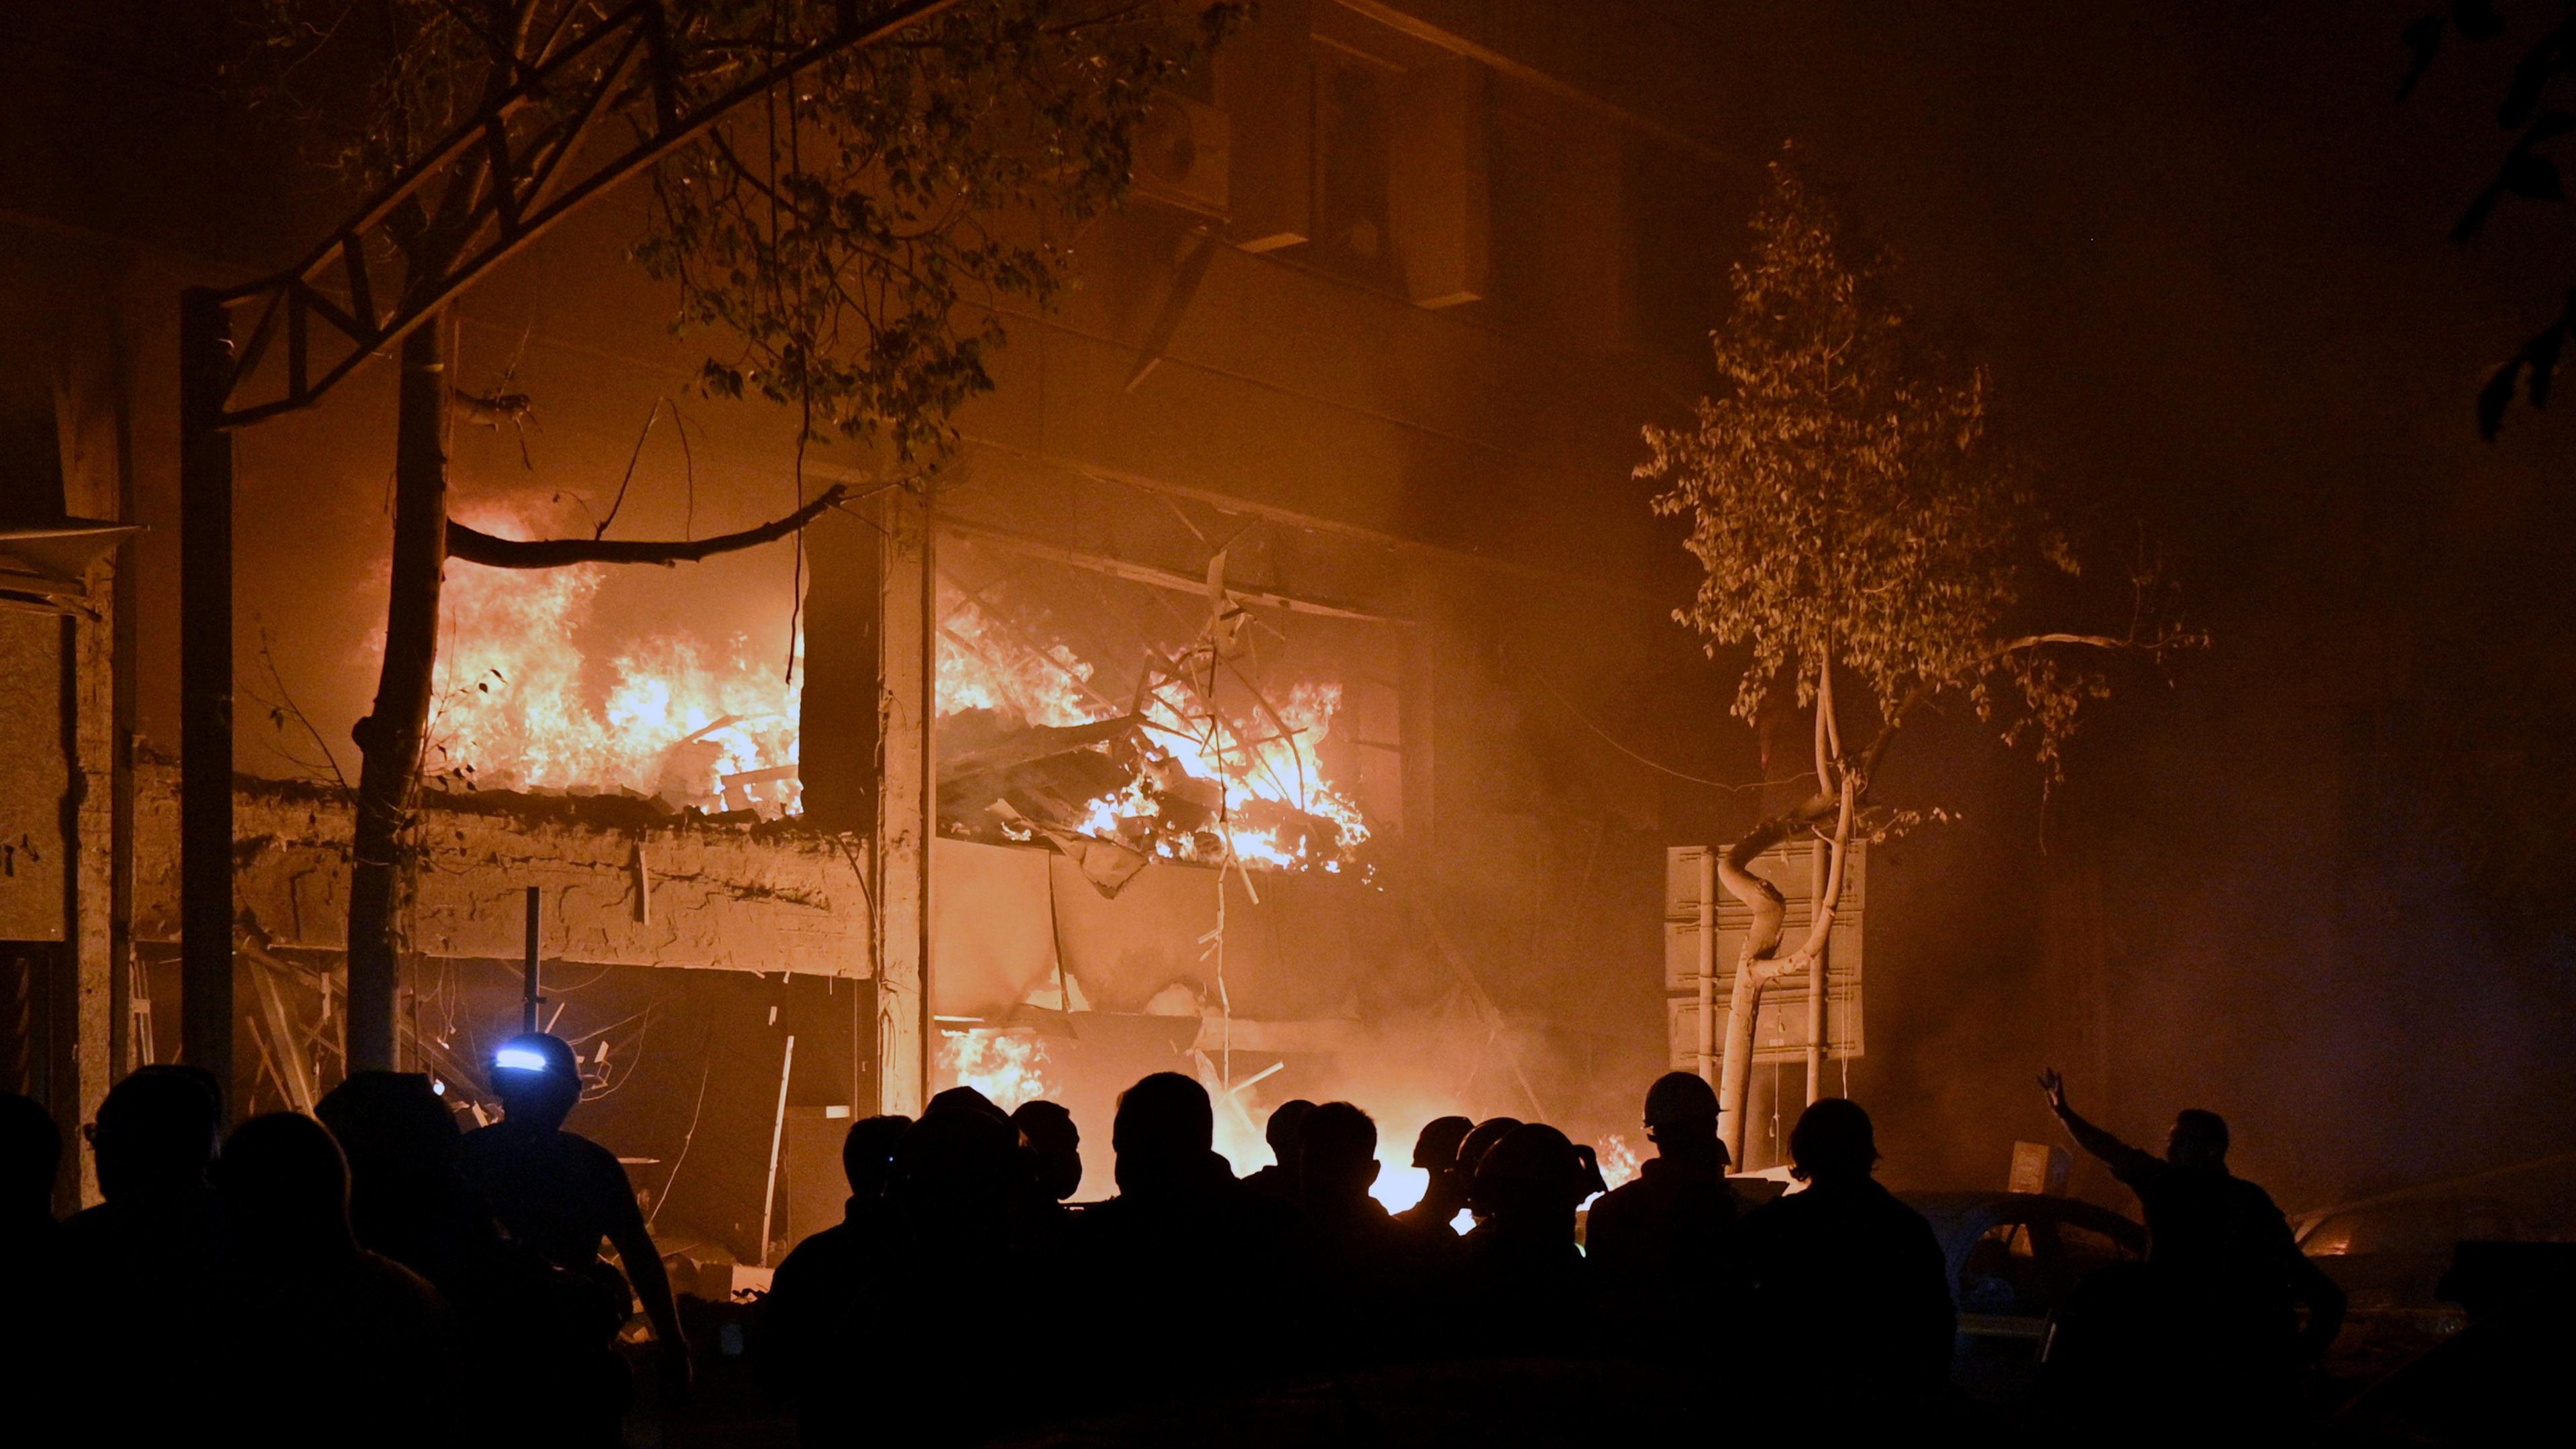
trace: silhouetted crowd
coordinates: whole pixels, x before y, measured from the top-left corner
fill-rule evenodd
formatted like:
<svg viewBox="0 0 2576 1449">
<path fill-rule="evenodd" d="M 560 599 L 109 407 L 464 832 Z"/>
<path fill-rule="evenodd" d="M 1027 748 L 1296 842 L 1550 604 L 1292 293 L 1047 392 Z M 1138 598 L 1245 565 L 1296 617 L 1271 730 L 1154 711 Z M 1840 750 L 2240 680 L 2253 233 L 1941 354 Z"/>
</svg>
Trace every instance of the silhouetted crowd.
<svg viewBox="0 0 2576 1449">
<path fill-rule="evenodd" d="M 1758 1430 L 1830 1419 L 1850 1431 L 1949 1423 L 1954 1314 L 1950 1267 L 1929 1223 L 1877 1182 L 1871 1120 L 1848 1099 L 1813 1103 L 1789 1135 L 1798 1189 L 1753 1207 L 1729 1176 L 1714 1093 L 1688 1073 L 1654 1082 L 1643 1115 L 1658 1156 L 1609 1193 L 1590 1151 L 1547 1124 L 1444 1116 L 1421 1129 L 1412 1160 L 1429 1178 L 1418 1206 L 1391 1214 L 1370 1195 L 1379 1170 L 1377 1124 L 1351 1102 L 1286 1103 L 1267 1124 L 1277 1164 L 1240 1179 L 1216 1151 L 1210 1095 L 1192 1078 L 1158 1072 L 1121 1094 L 1112 1126 L 1116 1194 L 1080 1208 L 1080 1132 L 1061 1105 L 1034 1100 L 1008 1113 L 967 1087 L 939 1093 L 920 1116 L 856 1121 L 845 1138 L 846 1219 L 797 1245 L 754 1312 L 746 1345 L 764 1391 L 792 1409 L 804 1444 L 971 1442 L 1031 1426 L 1191 1402 L 1252 1407 L 1273 1389 L 1458 1362 L 1622 1361 L 1718 1396 L 1728 1424 Z M 0 1100 L 6 1364 L 83 1408 L 97 1442 L 613 1445 L 635 1388 L 616 1338 L 641 1302 L 667 1393 L 685 1395 L 692 1369 L 671 1289 L 622 1166 L 565 1125 L 581 1081 L 563 1042 L 535 1033 L 504 1045 L 491 1072 L 504 1120 L 467 1133 L 425 1076 L 361 1072 L 304 1115 L 264 1114 L 225 1134 L 213 1081 L 188 1067 L 148 1066 L 114 1086 L 89 1129 L 102 1203 L 57 1224 L 48 1206 L 62 1145 L 45 1112 L 22 1097 Z M 2073 1114 L 2053 1073 L 2042 1082 L 2069 1129 L 2140 1194 L 2151 1238 L 2147 1262 L 2079 1289 L 2048 1347 L 2061 1397 L 2120 1408 L 2121 1427 L 2286 1411 L 2298 1366 L 2332 1338 L 2341 1302 L 2304 1267 L 2270 1198 L 2226 1172 L 2223 1123 L 2187 1113 L 2165 1158 L 2130 1149 Z"/>
</svg>

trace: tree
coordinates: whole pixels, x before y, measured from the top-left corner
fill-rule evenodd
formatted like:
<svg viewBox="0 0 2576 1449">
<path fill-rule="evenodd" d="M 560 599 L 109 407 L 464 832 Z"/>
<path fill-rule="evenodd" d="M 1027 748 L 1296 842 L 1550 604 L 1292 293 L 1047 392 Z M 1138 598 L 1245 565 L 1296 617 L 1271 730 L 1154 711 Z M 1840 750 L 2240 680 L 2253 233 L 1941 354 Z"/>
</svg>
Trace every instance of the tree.
<svg viewBox="0 0 2576 1449">
<path fill-rule="evenodd" d="M 794 409 L 799 467 L 808 441 L 884 442 L 908 465 L 948 448 L 954 409 L 993 385 L 983 358 L 1004 339 L 993 303 L 1013 297 L 1044 304 L 1061 287 L 1070 257 L 1058 237 L 1124 195 L 1134 134 L 1160 89 L 1198 61 L 1236 19 L 1234 5 L 1168 10 L 1154 0 L 969 0 L 869 47 L 844 49 L 728 117 L 654 169 L 651 218 L 632 255 L 679 291 L 677 327 L 716 333 L 700 382 L 711 395 L 757 394 Z M 398 899 L 431 706 L 443 568 L 450 557 L 501 567 L 543 568 L 582 562 L 675 563 L 788 537 L 844 496 L 836 486 L 760 528 L 701 542 L 501 539 L 450 524 L 445 445 L 453 388 L 448 320 L 436 315 L 402 341 L 396 418 L 393 558 L 383 660 L 373 711 L 353 731 L 360 749 L 348 938 L 350 1067 L 392 1066 Z M 592 0 L 259 0 L 263 100 L 289 108 L 361 191 L 393 178 L 542 64 L 581 53 L 575 42 L 626 9 Z M 648 18 L 680 96 L 639 85 L 605 95 L 640 136 L 658 107 L 722 94 L 824 38 L 900 8 L 890 0 L 666 0 Z M 479 216 L 526 180 L 469 160 L 392 215 L 390 265 L 421 298 L 469 243 Z M 552 139 L 583 134 L 577 87 L 545 91 L 509 122 L 528 144 L 494 153 L 543 158 Z M 620 65 L 615 47 L 598 47 L 596 65 Z"/>
<path fill-rule="evenodd" d="M 2576 10 L 2553 4 L 2554 17 L 2524 39 L 2496 108 L 2496 121 L 2508 141 L 2493 177 L 2470 199 L 2453 228 L 2452 239 L 2464 245 L 2474 239 L 2506 198 L 2561 204 L 2569 200 L 2558 162 L 2550 153 L 2576 132 Z M 2563 306 L 2490 373 L 2476 400 L 2481 434 L 2492 442 L 2518 395 L 2535 409 L 2546 406 L 2568 342 L 2576 337 L 2576 287 L 2569 288 Z M 2403 38 L 2413 58 L 2398 92 L 2401 100 L 2410 95 L 2430 71 L 2450 39 L 2473 44 L 2496 41 L 2513 28 L 2497 0 L 2453 0 L 2447 7 L 2424 14 L 2404 27 Z"/>
<path fill-rule="evenodd" d="M 1705 636 L 1705 649 L 1748 647 L 1732 711 L 1750 724 L 1784 685 L 1812 719 L 1815 792 L 1728 846 L 1716 867 L 1724 888 L 1754 913 L 1734 977 L 1718 1087 L 1728 1146 L 1740 1162 L 1756 1010 L 1769 983 L 1810 969 L 1826 947 L 1853 841 L 1884 837 L 1940 813 L 1938 805 L 1891 806 L 1874 796 L 1874 779 L 1896 734 L 1915 709 L 1940 695 L 1965 695 L 1979 719 L 1999 723 L 2008 742 L 2026 742 L 2052 780 L 2083 704 L 2109 694 L 2108 658 L 2131 651 L 2159 658 L 2198 639 L 2147 617 L 2162 602 L 2141 582 L 2131 625 L 2121 634 L 2032 628 L 2042 583 L 2076 578 L 2076 558 L 2047 519 L 2037 490 L 1990 434 L 1987 372 L 1953 363 L 1884 287 L 1890 259 L 1846 238 L 1789 153 L 1770 166 L 1771 190 L 1752 221 L 1752 255 L 1732 270 L 1733 312 L 1711 339 L 1722 392 L 1699 401 L 1690 425 L 1644 429 L 1649 455 L 1635 475 L 1664 485 L 1654 511 L 1689 520 L 1688 548 L 1706 571 L 1691 604 L 1674 617 Z M 1803 833 L 1821 842 L 1826 871 L 1812 922 L 1801 940 L 1785 942 L 1782 894 L 1749 868 L 1761 854 Z"/>
</svg>

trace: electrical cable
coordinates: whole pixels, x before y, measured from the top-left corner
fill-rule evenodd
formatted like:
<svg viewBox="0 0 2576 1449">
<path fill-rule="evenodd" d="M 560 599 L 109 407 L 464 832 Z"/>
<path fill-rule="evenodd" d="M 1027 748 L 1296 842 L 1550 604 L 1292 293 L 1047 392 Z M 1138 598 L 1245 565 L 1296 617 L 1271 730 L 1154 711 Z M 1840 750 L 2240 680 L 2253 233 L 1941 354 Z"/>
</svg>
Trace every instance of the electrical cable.
<svg viewBox="0 0 2576 1449">
<path fill-rule="evenodd" d="M 1618 740 L 1590 718 L 1544 675 L 1533 671 L 1532 675 L 1561 705 L 1590 731 L 1624 755 L 1646 767 L 1669 776 L 1717 790 L 1733 793 L 1795 783 L 1804 776 L 1783 780 L 1770 780 L 1747 783 L 1725 783 L 1679 770 L 1646 756 Z"/>
</svg>

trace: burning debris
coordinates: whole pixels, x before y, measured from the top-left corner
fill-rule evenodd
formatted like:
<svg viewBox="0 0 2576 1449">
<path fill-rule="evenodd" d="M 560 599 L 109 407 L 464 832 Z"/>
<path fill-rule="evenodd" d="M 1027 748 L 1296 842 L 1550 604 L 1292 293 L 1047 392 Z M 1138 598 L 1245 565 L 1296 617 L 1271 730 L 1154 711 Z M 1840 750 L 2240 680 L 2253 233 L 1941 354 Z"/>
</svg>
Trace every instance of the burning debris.
<svg viewBox="0 0 2576 1449">
<path fill-rule="evenodd" d="M 1370 832 L 1356 804 L 1323 777 L 1317 748 L 1328 736 L 1343 699 L 1337 683 L 1298 682 L 1275 702 L 1211 635 L 1174 658 L 1149 649 L 1133 686 L 1118 700 L 1095 683 L 1096 667 L 1062 644 L 1040 644 L 961 593 L 944 591 L 938 699 L 942 827 L 961 837 L 1054 842 L 1107 888 L 1093 847 L 1114 846 L 1141 864 L 1147 858 L 1338 872 L 1354 864 Z"/>
</svg>

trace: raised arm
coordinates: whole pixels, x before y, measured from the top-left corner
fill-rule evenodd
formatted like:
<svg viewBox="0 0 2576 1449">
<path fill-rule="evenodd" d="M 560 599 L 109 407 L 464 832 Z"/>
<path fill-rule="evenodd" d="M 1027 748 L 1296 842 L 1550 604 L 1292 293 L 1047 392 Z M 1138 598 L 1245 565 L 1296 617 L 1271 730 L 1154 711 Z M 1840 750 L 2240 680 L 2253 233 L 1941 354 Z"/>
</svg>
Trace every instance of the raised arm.
<svg viewBox="0 0 2576 1449">
<path fill-rule="evenodd" d="M 2140 1165 L 2157 1163 L 2158 1158 L 2126 1143 L 2077 1114 L 2067 1102 L 2063 1076 L 2052 1068 L 2042 1071 L 2038 1080 L 2051 1110 L 2075 1141 L 2087 1152 L 2108 1164 L 2126 1180 L 2126 1175 Z"/>
<path fill-rule="evenodd" d="M 629 1186 L 613 1200 L 625 1209 L 612 1217 L 606 1233 L 655 1333 L 662 1354 L 664 1374 L 673 1387 L 684 1394 L 691 1377 L 687 1351 L 668 1274 Z M 616 1167 L 621 1187 L 625 1186 L 623 1167 Z"/>
</svg>

